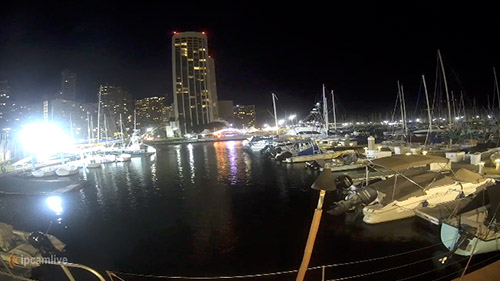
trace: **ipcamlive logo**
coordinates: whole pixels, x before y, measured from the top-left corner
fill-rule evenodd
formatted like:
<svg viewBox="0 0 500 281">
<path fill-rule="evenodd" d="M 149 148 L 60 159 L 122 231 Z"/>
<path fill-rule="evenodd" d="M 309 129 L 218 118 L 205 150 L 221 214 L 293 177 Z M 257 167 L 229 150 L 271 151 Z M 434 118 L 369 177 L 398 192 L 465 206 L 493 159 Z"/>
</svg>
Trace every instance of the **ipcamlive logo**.
<svg viewBox="0 0 500 281">
<path fill-rule="evenodd" d="M 20 255 L 22 256 L 17 256 L 11 253 L 9 256 L 9 265 L 11 269 L 18 266 L 23 267 L 31 267 L 38 266 L 42 264 L 51 264 L 68 263 L 68 259 L 65 257 L 58 257 L 55 255 L 51 255 L 47 257 L 30 257 L 32 256 L 27 257 Z"/>
</svg>

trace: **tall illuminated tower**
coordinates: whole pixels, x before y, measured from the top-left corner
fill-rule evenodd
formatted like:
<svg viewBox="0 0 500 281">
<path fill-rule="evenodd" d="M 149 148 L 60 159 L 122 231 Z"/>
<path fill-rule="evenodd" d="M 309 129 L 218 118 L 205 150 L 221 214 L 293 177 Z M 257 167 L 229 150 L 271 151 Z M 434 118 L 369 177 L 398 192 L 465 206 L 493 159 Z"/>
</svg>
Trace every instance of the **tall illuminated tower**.
<svg viewBox="0 0 500 281">
<path fill-rule="evenodd" d="M 174 32 L 172 39 L 172 64 L 174 103 L 174 107 L 175 117 L 179 124 L 179 129 L 182 134 L 188 133 L 202 125 L 207 124 L 214 121 L 218 117 L 217 106 L 217 95 L 215 85 L 215 67 L 213 61 L 208 54 L 208 48 L 207 37 L 204 32 L 186 32 L 178 33 Z"/>
</svg>

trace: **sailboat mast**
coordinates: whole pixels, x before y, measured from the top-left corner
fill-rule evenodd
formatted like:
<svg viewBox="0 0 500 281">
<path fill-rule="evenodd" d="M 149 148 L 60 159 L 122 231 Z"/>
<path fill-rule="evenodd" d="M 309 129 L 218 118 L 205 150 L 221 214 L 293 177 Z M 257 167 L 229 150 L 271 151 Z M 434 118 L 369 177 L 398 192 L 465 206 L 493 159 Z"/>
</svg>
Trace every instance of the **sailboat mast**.
<svg viewBox="0 0 500 281">
<path fill-rule="evenodd" d="M 451 109 L 450 100 L 447 82 L 445 71 L 444 67 L 440 50 L 438 48 L 438 58 L 440 62 L 441 69 L 443 76 L 444 83 L 446 96 L 447 100 L 448 114 L 448 120 L 449 128 L 451 128 L 452 124 L 451 113 Z"/>
<path fill-rule="evenodd" d="M 403 103 L 401 92 L 401 88 L 399 80 L 397 81 L 398 89 L 398 96 L 400 103 L 400 107 L 401 119 L 404 132 L 405 130 L 406 132 L 406 125 L 404 116 Z"/>
<path fill-rule="evenodd" d="M 134 133 L 136 130 L 136 109 L 134 109 Z"/>
<path fill-rule="evenodd" d="M 87 110 L 87 118 L 88 134 L 88 143 L 90 143 L 91 137 L 90 122 L 90 114 Z"/>
<path fill-rule="evenodd" d="M 327 102 L 326 93 L 325 85 L 323 83 L 323 112 L 325 125 L 325 129 L 328 131 L 328 112 Z"/>
<path fill-rule="evenodd" d="M 429 129 L 429 133 L 432 133 L 432 120 L 431 111 L 428 94 L 425 77 L 426 76 L 422 75 L 422 78 L 424 89 L 426 99 L 427 107 L 428 117 Z"/>
<path fill-rule="evenodd" d="M 93 118 L 91 114 L 90 117 L 90 125 L 91 139 L 94 139 L 93 122 Z"/>
<path fill-rule="evenodd" d="M 336 113 L 336 108 L 335 103 L 334 92 L 332 89 L 331 93 L 332 97 L 333 113 L 334 129 L 337 130 L 337 126 Z"/>
<path fill-rule="evenodd" d="M 278 119 L 277 118 L 276 105 L 275 100 L 276 96 L 273 92 L 272 94 L 272 97 L 274 113 L 275 122 L 276 134 L 279 135 Z"/>
<path fill-rule="evenodd" d="M 105 135 L 106 140 L 108 140 L 108 129 L 106 115 L 103 115 L 104 121 L 103 119 L 104 123 L 104 127 Z"/>
<path fill-rule="evenodd" d="M 122 148 L 124 143 L 123 128 L 122 119 L 122 115 L 120 112 L 120 128 L 121 138 Z"/>
<path fill-rule="evenodd" d="M 498 101 L 499 111 L 500 113 L 500 92 L 498 84 L 497 76 L 495 67 L 493 67 L 494 79 L 495 83 L 495 87 Z"/>
<path fill-rule="evenodd" d="M 98 95 L 98 104 L 97 121 L 97 140 L 99 143 L 100 137 L 100 119 L 101 103 L 101 88 Z"/>
<path fill-rule="evenodd" d="M 406 107 L 404 93 L 403 87 L 401 84 L 401 98 L 403 109 L 404 125 L 405 131 L 405 135 L 408 136 L 407 116 L 406 111 Z"/>
</svg>

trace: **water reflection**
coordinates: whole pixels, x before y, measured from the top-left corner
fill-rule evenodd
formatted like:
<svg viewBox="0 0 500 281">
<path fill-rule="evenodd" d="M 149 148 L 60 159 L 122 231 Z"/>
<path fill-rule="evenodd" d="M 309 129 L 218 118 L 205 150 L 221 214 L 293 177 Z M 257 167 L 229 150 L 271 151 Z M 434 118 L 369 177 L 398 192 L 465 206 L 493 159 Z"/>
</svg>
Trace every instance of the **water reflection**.
<svg viewBox="0 0 500 281">
<path fill-rule="evenodd" d="M 51 232 L 67 244 L 72 262 L 96 266 L 102 269 L 155 274 L 205 275 L 209 273 L 239 273 L 271 271 L 296 267 L 302 254 L 312 213 L 317 201 L 317 193 L 311 191 L 310 186 L 317 174 L 303 170 L 303 165 L 288 165 L 277 163 L 258 154 L 244 153 L 240 142 L 216 142 L 161 147 L 157 152 L 156 160 L 148 158 L 135 158 L 129 163 L 103 165 L 102 169 L 88 170 L 89 182 L 82 190 L 60 195 L 60 206 L 57 199 L 51 199 L 51 209 L 46 197 L 0 197 L 0 215 L 3 221 L 23 230 L 45 230 L 60 210 L 64 223 L 53 226 Z M 315 256 L 317 264 L 347 261 L 381 255 L 392 245 L 386 244 L 378 250 L 373 247 L 375 236 L 386 233 L 383 229 L 349 226 L 342 220 L 325 216 L 318 236 Z M 417 245 L 409 243 L 402 246 L 410 249 L 427 244 L 421 237 Z M 415 239 L 410 228 L 407 241 Z M 342 243 L 340 252 L 338 240 Z M 388 233 L 386 240 L 392 239 Z"/>
</svg>

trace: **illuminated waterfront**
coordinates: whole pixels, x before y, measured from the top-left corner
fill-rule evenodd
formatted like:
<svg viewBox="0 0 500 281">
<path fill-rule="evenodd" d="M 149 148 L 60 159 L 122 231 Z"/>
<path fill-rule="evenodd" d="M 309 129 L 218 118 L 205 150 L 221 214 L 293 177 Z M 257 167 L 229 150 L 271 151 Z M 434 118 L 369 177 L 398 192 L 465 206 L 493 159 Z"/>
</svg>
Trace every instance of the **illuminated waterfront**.
<svg viewBox="0 0 500 281">
<path fill-rule="evenodd" d="M 26 231 L 46 230 L 51 222 L 50 232 L 67 244 L 66 254 L 70 261 L 88 265 L 97 269 L 153 274 L 204 275 L 240 274 L 298 269 L 318 193 L 309 187 L 318 174 L 304 169 L 303 165 L 285 165 L 270 160 L 258 154 L 243 153 L 241 142 L 217 142 L 212 143 L 175 145 L 158 147 L 157 159 L 134 158 L 128 163 L 106 164 L 102 169 L 90 170 L 88 183 L 82 190 L 61 195 L 61 206 L 48 205 L 45 196 L 7 196 L 0 199 L 2 221 Z M 311 265 L 329 264 L 382 256 L 437 244 L 428 250 L 411 255 L 358 266 L 336 268 L 328 273 L 339 277 L 376 270 L 431 257 L 444 252 L 436 233 L 416 226 L 412 219 L 370 227 L 358 220 L 352 224 L 348 218 L 325 215 L 322 221 Z M 436 265 L 431 260 L 410 267 L 423 271 L 431 269 Z M 407 277 L 407 273 L 400 269 L 386 276 Z M 448 272 L 458 269 L 452 265 L 448 268 Z M 437 272 L 435 276 L 441 276 L 444 272 Z"/>
</svg>

